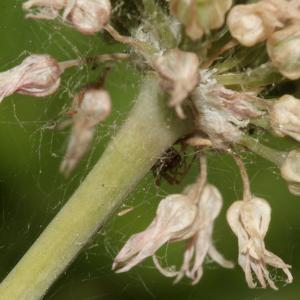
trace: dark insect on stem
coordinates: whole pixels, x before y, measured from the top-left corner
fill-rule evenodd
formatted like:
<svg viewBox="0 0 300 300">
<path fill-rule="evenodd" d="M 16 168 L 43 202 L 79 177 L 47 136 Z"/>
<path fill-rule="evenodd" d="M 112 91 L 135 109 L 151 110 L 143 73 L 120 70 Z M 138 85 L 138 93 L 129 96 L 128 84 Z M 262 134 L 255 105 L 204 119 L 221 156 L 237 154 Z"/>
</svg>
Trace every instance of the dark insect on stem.
<svg viewBox="0 0 300 300">
<path fill-rule="evenodd" d="M 166 180 L 169 184 L 173 185 L 180 184 L 181 181 L 187 173 L 191 166 L 191 165 L 195 158 L 195 154 L 192 158 L 191 162 L 187 163 L 185 150 L 182 148 L 180 152 L 178 151 L 172 146 L 166 150 L 163 154 L 157 161 L 151 169 L 152 172 L 155 179 L 155 185 L 160 186 L 162 179 Z"/>
</svg>

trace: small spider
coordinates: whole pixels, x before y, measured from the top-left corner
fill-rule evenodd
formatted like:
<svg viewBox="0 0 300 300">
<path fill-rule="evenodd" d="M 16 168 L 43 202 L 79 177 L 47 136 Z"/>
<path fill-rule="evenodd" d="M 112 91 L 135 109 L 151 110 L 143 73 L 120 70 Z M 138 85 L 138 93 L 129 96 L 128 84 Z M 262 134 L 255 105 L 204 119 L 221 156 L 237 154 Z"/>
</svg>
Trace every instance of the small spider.
<svg viewBox="0 0 300 300">
<path fill-rule="evenodd" d="M 151 169 L 155 180 L 155 185 L 160 186 L 162 179 L 165 179 L 169 184 L 174 185 L 179 184 L 181 180 L 186 174 L 195 158 L 193 155 L 192 161 L 188 165 L 185 156 L 184 146 L 181 147 L 181 152 L 177 151 L 173 146 L 168 148 L 157 161 Z"/>
</svg>

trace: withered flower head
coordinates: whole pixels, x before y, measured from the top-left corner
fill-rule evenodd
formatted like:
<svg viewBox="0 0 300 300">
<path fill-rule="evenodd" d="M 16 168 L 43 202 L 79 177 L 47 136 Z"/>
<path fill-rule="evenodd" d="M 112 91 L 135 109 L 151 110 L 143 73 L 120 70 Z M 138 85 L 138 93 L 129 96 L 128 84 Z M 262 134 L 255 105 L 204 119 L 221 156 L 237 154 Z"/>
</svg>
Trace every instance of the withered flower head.
<svg viewBox="0 0 300 300">
<path fill-rule="evenodd" d="M 266 200 L 259 198 L 252 198 L 251 200 L 245 201 L 237 201 L 232 204 L 227 212 L 227 220 L 231 228 L 238 239 L 239 249 L 239 256 L 238 260 L 239 264 L 245 272 L 245 276 L 247 283 L 250 288 L 255 288 L 256 284 L 253 279 L 253 272 L 255 275 L 262 288 L 266 288 L 268 284 L 272 289 L 278 289 L 270 276 L 266 265 L 281 269 L 287 275 L 287 283 L 291 283 L 293 278 L 289 270 L 290 266 L 286 264 L 283 260 L 265 248 L 264 240 L 269 226 L 271 215 L 271 207 Z"/>
<path fill-rule="evenodd" d="M 146 258 L 154 255 L 157 250 L 164 244 L 170 241 L 186 240 L 193 235 L 193 226 L 197 213 L 197 208 L 187 196 L 180 194 L 174 194 L 168 196 L 160 202 L 154 219 L 147 229 L 142 232 L 133 235 L 126 243 L 114 260 L 113 269 L 119 268 L 117 272 L 126 272 Z"/>
<path fill-rule="evenodd" d="M 271 116 L 271 125 L 274 132 L 278 135 L 282 137 L 287 135 L 293 138 L 298 141 L 300 141 L 300 100 L 290 95 L 284 95 L 278 100 L 274 102 L 272 108 L 270 116 Z"/>
<path fill-rule="evenodd" d="M 38 97 L 42 97 L 47 96 L 55 92 L 59 88 L 60 80 L 61 70 L 57 61 L 49 55 L 32 55 L 24 59 L 21 64 L 7 71 L 0 73 L 0 102 L 4 98 L 16 92 L 22 94 Z"/>
<path fill-rule="evenodd" d="M 155 68 L 161 77 L 161 84 L 162 88 L 170 94 L 171 98 L 169 104 L 171 107 L 175 107 L 177 113 L 180 118 L 184 118 L 185 116 L 183 110 L 181 106 L 183 102 L 188 96 L 195 88 L 200 80 L 199 69 L 200 64 L 199 59 L 196 54 L 189 52 L 185 52 L 178 49 L 172 49 L 163 55 L 157 58 L 154 63 Z"/>
</svg>

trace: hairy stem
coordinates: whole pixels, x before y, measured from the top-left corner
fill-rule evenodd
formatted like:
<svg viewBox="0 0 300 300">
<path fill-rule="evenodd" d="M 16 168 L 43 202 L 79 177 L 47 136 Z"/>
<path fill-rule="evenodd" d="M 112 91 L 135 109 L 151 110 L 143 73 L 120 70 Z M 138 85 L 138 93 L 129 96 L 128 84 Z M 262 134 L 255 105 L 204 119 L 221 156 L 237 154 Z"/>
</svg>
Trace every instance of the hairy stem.
<svg viewBox="0 0 300 300">
<path fill-rule="evenodd" d="M 68 202 L 62 209 L 16 266 L 0 285 L 0 300 L 34 300 L 41 299 L 53 283 L 74 259 L 91 238 L 119 206 L 128 194 L 144 176 L 162 153 L 180 137 L 189 131 L 189 125 L 177 119 L 172 110 L 169 109 L 156 81 L 152 76 L 147 76 L 141 87 L 141 91 L 133 108 L 127 120 L 118 133 L 112 140 L 99 161 Z"/>
</svg>

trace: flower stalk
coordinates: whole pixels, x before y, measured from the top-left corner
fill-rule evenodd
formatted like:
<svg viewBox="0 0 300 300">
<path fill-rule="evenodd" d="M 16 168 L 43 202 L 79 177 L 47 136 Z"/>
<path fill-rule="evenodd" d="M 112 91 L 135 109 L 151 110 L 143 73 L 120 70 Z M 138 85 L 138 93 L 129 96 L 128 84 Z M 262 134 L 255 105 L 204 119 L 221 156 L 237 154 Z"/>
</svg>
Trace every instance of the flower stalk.
<svg viewBox="0 0 300 300">
<path fill-rule="evenodd" d="M 118 133 L 112 140 L 99 161 L 68 202 L 3 282 L 0 286 L 0 300 L 34 300 L 41 299 L 53 283 L 76 257 L 86 244 L 120 205 L 125 198 L 145 175 L 161 154 L 179 138 L 189 132 L 189 125 L 177 118 L 172 110 L 168 108 L 163 94 L 153 76 L 147 76 L 142 83 L 141 91 L 127 120 Z"/>
</svg>

